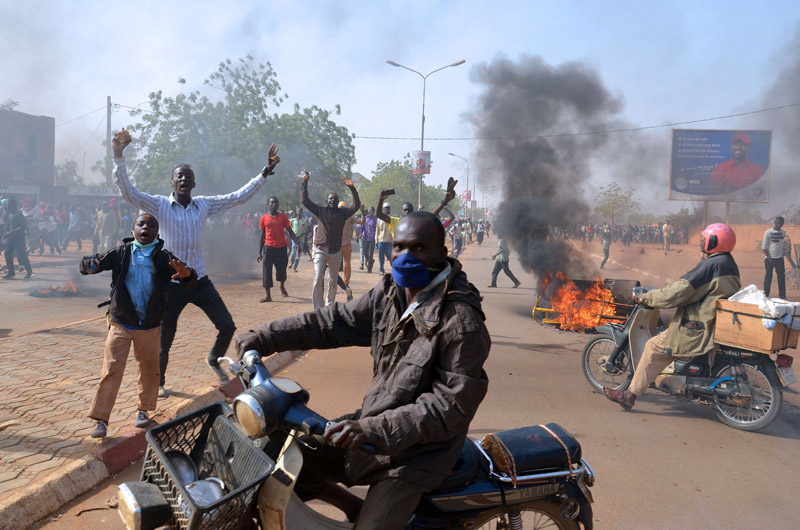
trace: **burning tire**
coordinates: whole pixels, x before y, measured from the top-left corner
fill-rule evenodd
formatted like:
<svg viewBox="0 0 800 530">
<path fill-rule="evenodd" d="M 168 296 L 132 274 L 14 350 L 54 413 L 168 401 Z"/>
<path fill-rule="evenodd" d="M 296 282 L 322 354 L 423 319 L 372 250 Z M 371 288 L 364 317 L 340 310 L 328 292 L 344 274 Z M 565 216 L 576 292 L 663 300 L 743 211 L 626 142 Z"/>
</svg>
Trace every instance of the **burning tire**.
<svg viewBox="0 0 800 530">
<path fill-rule="evenodd" d="M 633 375 L 629 371 L 627 351 L 619 356 L 613 367 L 609 367 L 607 361 L 617 346 L 614 340 L 605 335 L 600 335 L 588 341 L 584 348 L 582 356 L 582 367 L 585 378 L 596 392 L 602 393 L 604 385 L 613 389 L 626 389 L 629 385 Z"/>
</svg>

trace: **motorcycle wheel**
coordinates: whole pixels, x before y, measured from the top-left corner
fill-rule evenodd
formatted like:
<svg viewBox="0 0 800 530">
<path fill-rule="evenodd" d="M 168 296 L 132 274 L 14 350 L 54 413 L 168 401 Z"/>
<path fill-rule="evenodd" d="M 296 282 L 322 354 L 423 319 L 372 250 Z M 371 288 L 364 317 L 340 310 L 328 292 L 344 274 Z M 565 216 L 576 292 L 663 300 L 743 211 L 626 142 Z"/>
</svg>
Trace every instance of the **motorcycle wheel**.
<svg viewBox="0 0 800 530">
<path fill-rule="evenodd" d="M 721 421 L 731 427 L 746 431 L 756 431 L 765 428 L 777 418 L 783 403 L 783 394 L 758 366 L 747 364 L 734 364 L 745 377 L 753 392 L 751 401 L 744 405 L 737 405 L 729 401 L 715 398 L 714 405 L 715 412 Z M 715 373 L 715 377 L 735 376 L 730 365 L 725 365 Z"/>
<path fill-rule="evenodd" d="M 629 387 L 632 375 L 629 371 L 629 363 L 627 355 L 623 354 L 617 363 L 617 368 L 619 372 L 615 374 L 609 373 L 605 366 L 607 360 L 616 347 L 615 343 L 608 335 L 600 335 L 589 340 L 584 348 L 582 356 L 582 367 L 585 378 L 596 392 L 603 393 L 603 386 L 623 390 Z"/>
<path fill-rule="evenodd" d="M 579 530 L 580 526 L 577 520 L 565 520 L 559 514 L 559 503 L 540 500 L 521 505 L 521 528 L 525 530 L 553 529 L 564 530 Z M 496 530 L 510 528 L 508 518 L 509 508 L 499 508 L 485 512 L 476 518 L 474 529 L 479 530 Z"/>
</svg>

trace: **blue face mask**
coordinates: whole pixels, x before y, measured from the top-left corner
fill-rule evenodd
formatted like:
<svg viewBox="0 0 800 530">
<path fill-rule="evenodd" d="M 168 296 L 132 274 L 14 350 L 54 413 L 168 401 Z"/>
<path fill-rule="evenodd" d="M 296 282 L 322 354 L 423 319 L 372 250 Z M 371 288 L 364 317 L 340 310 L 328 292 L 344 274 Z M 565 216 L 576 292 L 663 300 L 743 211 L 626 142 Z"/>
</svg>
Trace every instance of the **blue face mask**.
<svg viewBox="0 0 800 530">
<path fill-rule="evenodd" d="M 410 254 L 406 253 L 401 255 L 392 262 L 392 276 L 395 282 L 398 286 L 406 288 L 423 287 L 429 284 L 431 281 L 427 266 L 417 258 Z"/>
</svg>

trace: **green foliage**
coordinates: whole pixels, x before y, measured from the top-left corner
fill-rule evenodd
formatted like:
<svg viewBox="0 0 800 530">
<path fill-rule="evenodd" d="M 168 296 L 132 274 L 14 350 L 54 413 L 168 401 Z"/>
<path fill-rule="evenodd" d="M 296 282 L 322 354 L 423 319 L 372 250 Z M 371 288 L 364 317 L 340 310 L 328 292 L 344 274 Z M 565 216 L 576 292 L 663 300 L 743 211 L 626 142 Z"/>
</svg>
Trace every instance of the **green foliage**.
<svg viewBox="0 0 800 530">
<path fill-rule="evenodd" d="M 681 228 L 686 228 L 687 230 L 695 226 L 698 226 L 702 224 L 703 216 L 703 210 L 700 208 L 695 208 L 693 212 L 691 212 L 686 208 L 682 208 L 676 213 L 671 213 L 666 216 L 666 220 L 669 220 L 670 222 L 676 229 Z"/>
<path fill-rule="evenodd" d="M 372 181 L 361 184 L 358 189 L 361 200 L 367 207 L 376 206 L 380 191 L 384 189 L 394 189 L 396 193 L 385 200 L 392 205 L 392 215 L 399 215 L 401 203 L 409 202 L 417 208 L 419 189 L 419 175 L 412 174 L 410 157 L 406 156 L 402 162 L 395 160 L 386 163 L 380 162 L 372 173 Z M 435 186 L 426 185 L 423 180 L 423 189 L 422 200 L 426 210 L 431 211 L 440 204 L 445 195 L 446 189 L 440 185 Z M 448 207 L 456 216 L 461 201 L 457 198 L 450 202 Z"/>
<path fill-rule="evenodd" d="M 55 165 L 54 170 L 55 175 L 54 176 L 55 185 L 60 186 L 83 186 L 84 182 L 82 177 L 77 170 L 77 163 L 73 160 L 68 160 L 64 163 Z"/>
<path fill-rule="evenodd" d="M 197 91 L 170 97 L 160 90 L 150 94 L 147 110 L 134 110 L 130 114 L 139 120 L 128 127 L 135 141 L 125 151 L 126 161 L 137 188 L 151 193 L 168 194 L 172 168 L 179 163 L 191 163 L 196 176 L 196 194 L 210 195 L 232 192 L 265 167 L 271 142 L 277 144 L 282 161 L 261 192 L 263 203 L 267 196 L 276 195 L 281 201 L 281 208 L 293 208 L 299 204 L 299 169 L 308 169 L 312 176 L 311 189 L 317 187 L 332 191 L 344 191 L 339 178 L 349 174 L 356 157 L 351 134 L 333 121 L 330 112 L 315 106 L 303 109 L 296 104 L 291 113 L 278 113 L 277 109 L 289 97 L 283 93 L 270 63 L 257 63 L 249 56 L 236 61 L 226 60 L 205 81 L 208 93 Z M 335 115 L 341 113 L 337 105 Z"/>
<path fill-rule="evenodd" d="M 601 187 L 596 199 L 595 213 L 609 219 L 612 225 L 615 224 L 616 218 L 623 218 L 633 213 L 637 212 L 640 208 L 640 203 L 633 198 L 635 191 L 633 188 L 622 188 L 616 183 L 612 183 L 607 186 Z"/>
</svg>

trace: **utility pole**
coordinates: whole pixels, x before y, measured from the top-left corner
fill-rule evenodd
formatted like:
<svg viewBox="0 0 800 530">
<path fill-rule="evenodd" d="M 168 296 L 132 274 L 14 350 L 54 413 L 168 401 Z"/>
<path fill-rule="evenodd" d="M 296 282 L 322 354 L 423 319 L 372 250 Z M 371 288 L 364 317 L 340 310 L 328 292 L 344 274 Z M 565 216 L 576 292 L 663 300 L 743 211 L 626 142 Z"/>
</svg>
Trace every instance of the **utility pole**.
<svg viewBox="0 0 800 530">
<path fill-rule="evenodd" d="M 111 114 L 111 96 L 107 96 L 107 120 L 106 137 L 107 141 L 106 164 L 106 184 L 111 187 L 112 184 L 112 178 L 113 164 L 112 159 Z"/>
</svg>

